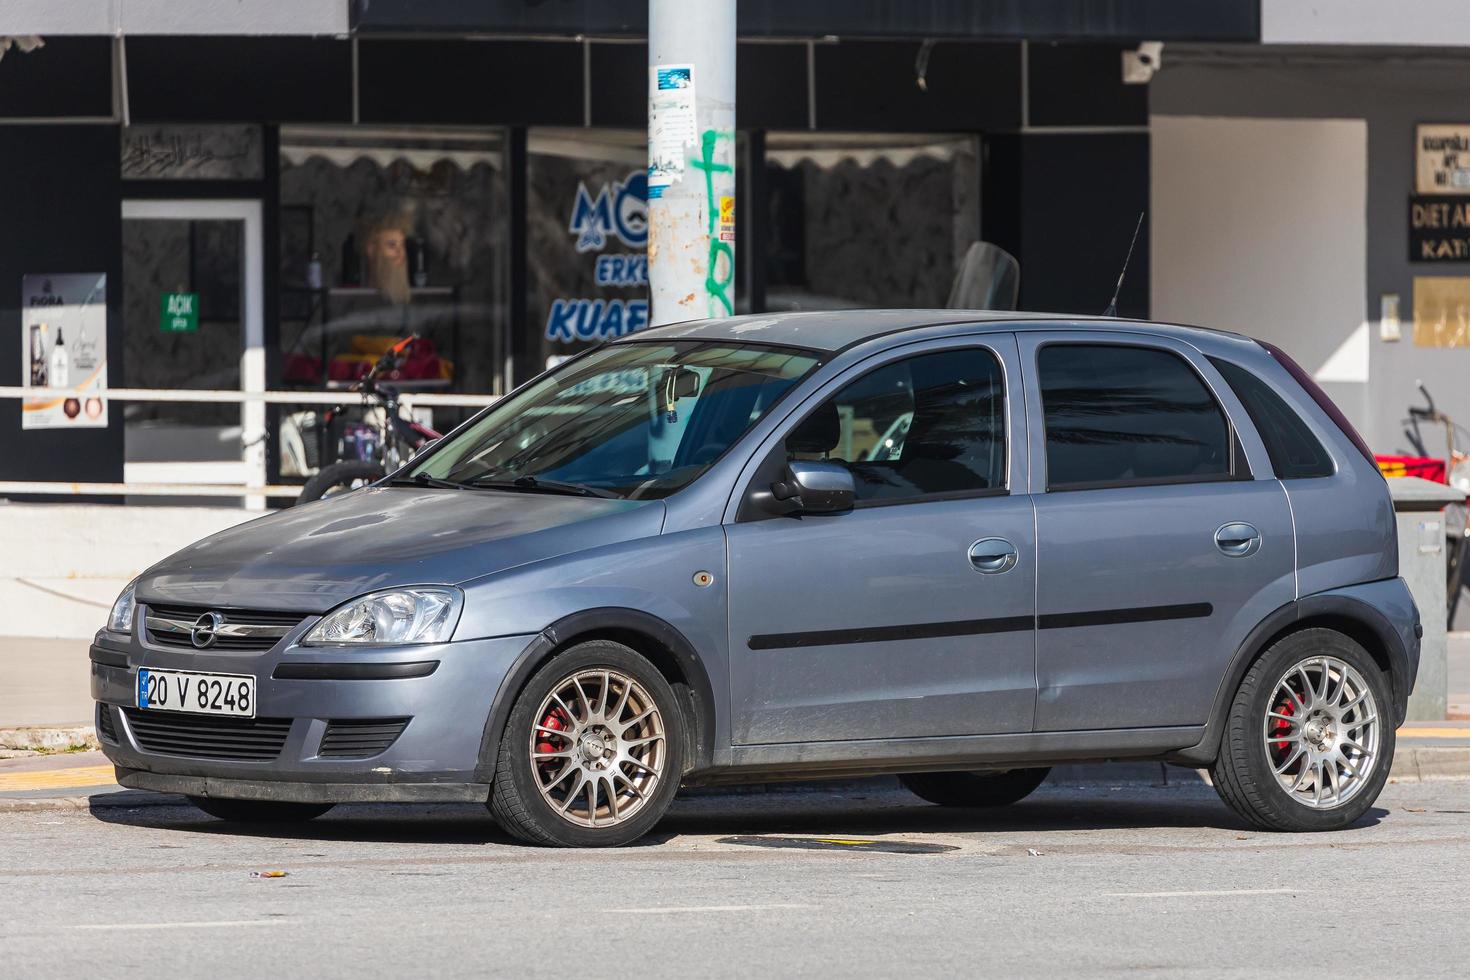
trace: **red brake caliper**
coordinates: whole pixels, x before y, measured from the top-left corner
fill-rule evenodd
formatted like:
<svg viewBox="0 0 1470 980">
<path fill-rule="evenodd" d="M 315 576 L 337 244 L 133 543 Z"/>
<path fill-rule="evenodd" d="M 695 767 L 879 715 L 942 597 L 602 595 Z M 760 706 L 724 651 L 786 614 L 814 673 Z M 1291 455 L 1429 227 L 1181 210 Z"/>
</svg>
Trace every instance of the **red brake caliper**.
<svg viewBox="0 0 1470 980">
<path fill-rule="evenodd" d="M 560 707 L 553 707 L 539 723 L 544 728 L 560 732 L 567 731 L 572 727 L 570 719 Z M 561 752 L 563 747 L 553 743 L 555 737 L 542 732 L 535 746 L 537 754 Z M 560 768 L 558 759 L 548 758 L 538 763 L 542 767 L 554 770 Z M 570 744 L 569 739 L 563 736 L 560 740 Z"/>
<path fill-rule="evenodd" d="M 1291 730 L 1291 724 L 1284 718 L 1277 718 L 1273 720 L 1270 735 L 1275 736 L 1284 736 Z M 1275 713 L 1289 717 L 1295 713 L 1289 699 L 1284 701 L 1274 709 Z M 1291 743 L 1284 741 L 1272 742 L 1272 747 L 1280 756 L 1284 757 Z"/>
</svg>

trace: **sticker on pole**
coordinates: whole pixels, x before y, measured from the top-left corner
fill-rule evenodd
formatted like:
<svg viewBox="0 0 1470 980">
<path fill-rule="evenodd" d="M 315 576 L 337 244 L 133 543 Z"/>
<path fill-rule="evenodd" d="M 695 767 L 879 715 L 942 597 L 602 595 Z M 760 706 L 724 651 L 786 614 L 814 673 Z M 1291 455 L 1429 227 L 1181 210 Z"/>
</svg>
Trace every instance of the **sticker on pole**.
<svg viewBox="0 0 1470 980">
<path fill-rule="evenodd" d="M 665 189 L 683 178 L 685 167 L 685 147 L 697 141 L 697 131 L 695 107 L 694 66 L 690 64 L 656 66 L 650 67 L 648 198 L 652 200 L 661 197 Z"/>
<path fill-rule="evenodd" d="M 718 200 L 719 204 L 718 225 L 718 237 L 721 242 L 735 242 L 735 198 L 731 196 L 721 196 Z"/>
</svg>

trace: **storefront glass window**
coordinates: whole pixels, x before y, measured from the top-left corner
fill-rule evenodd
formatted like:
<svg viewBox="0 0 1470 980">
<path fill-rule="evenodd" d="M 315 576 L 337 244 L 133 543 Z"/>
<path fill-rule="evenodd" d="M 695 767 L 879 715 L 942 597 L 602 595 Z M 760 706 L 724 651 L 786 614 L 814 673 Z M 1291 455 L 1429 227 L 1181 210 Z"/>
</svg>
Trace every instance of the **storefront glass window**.
<svg viewBox="0 0 1470 980">
<path fill-rule="evenodd" d="M 502 134 L 498 131 L 283 127 L 281 135 L 280 212 L 281 343 L 279 368 L 282 386 L 309 389 L 346 389 L 369 371 L 390 344 L 412 333 L 420 337 L 388 380 L 403 391 L 441 390 L 497 394 L 508 388 L 510 348 L 506 326 L 507 260 L 510 245 L 509 206 Z M 342 427 L 370 425 L 376 420 L 347 418 L 304 410 L 285 414 L 281 428 L 281 472 L 284 479 L 309 475 L 324 463 L 372 449 Z M 440 409 L 431 423 L 441 429 L 459 420 L 462 411 Z"/>
<path fill-rule="evenodd" d="M 533 130 L 528 141 L 528 260 L 529 274 L 527 371 L 535 372 L 596 342 L 630 333 L 648 325 L 646 172 L 647 164 L 647 134 L 641 131 Z"/>
<path fill-rule="evenodd" d="M 881 134 L 769 134 L 766 141 L 767 310 L 866 308 L 943 308 L 962 258 L 979 236 L 979 178 L 975 140 L 970 137 Z"/>
</svg>

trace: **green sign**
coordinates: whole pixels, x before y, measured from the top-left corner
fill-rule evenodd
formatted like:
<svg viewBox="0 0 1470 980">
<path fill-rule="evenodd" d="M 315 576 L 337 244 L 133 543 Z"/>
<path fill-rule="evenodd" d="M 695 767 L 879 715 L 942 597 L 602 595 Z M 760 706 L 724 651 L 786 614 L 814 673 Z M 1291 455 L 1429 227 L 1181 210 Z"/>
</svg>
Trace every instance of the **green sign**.
<svg viewBox="0 0 1470 980">
<path fill-rule="evenodd" d="M 198 326 L 199 293 L 165 293 L 161 295 L 160 316 L 160 329 L 164 332 L 176 333 L 197 332 Z"/>
</svg>

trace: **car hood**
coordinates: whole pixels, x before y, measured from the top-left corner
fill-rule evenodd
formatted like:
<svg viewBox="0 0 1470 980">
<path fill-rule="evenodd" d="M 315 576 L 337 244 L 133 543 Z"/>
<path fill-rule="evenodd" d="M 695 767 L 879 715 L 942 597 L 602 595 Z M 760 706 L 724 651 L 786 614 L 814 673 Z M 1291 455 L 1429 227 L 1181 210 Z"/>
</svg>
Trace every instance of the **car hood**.
<svg viewBox="0 0 1470 980">
<path fill-rule="evenodd" d="M 322 612 L 363 593 L 395 586 L 460 583 L 514 566 L 660 533 L 665 509 L 661 501 L 632 501 L 514 492 L 375 487 L 282 511 L 208 536 L 153 566 L 138 579 L 138 601 L 309 613 Z"/>
</svg>

